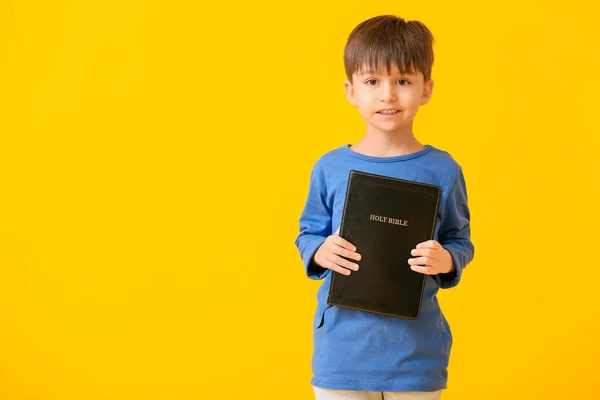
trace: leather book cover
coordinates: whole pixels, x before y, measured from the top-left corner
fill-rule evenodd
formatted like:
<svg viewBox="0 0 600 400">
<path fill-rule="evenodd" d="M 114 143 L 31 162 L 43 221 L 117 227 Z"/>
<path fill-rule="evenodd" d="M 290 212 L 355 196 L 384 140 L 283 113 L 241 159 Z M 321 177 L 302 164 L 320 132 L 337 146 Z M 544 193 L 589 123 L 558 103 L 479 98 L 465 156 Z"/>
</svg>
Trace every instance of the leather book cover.
<svg viewBox="0 0 600 400">
<path fill-rule="evenodd" d="M 408 263 L 408 259 L 412 257 L 411 251 L 419 243 L 433 238 L 442 190 L 439 186 L 399 179 L 352 170 L 349 174 L 348 184 L 339 235 L 357 247 L 357 252 L 363 257 L 357 262 L 360 267 L 358 271 L 354 271 L 348 276 L 333 272 L 327 300 L 327 304 L 410 319 L 418 319 L 420 310 L 426 275 L 413 271 Z"/>
</svg>

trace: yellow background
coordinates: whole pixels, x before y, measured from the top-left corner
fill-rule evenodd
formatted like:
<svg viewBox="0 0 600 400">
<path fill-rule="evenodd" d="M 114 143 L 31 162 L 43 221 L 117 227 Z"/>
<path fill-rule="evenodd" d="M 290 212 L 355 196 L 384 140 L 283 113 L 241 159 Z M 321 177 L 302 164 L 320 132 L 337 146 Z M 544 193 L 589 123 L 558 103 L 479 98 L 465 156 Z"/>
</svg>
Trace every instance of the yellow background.
<svg viewBox="0 0 600 400">
<path fill-rule="evenodd" d="M 414 131 L 420 140 L 449 151 L 465 169 L 476 254 L 460 285 L 439 295 L 455 337 L 446 399 L 600 399 L 598 380 L 600 301 L 598 285 L 599 97 L 600 4 L 597 0 L 461 2 L 265 2 L 141 1 L 11 1 L 0 4 L 0 399 L 310 399 L 311 328 L 318 283 L 306 278 L 294 242 L 313 162 L 327 150 L 360 140 L 364 127 L 358 113 L 344 99 L 342 53 L 347 35 L 356 24 L 374 15 L 391 13 L 426 22 L 436 37 L 433 99 L 418 114 Z"/>
</svg>

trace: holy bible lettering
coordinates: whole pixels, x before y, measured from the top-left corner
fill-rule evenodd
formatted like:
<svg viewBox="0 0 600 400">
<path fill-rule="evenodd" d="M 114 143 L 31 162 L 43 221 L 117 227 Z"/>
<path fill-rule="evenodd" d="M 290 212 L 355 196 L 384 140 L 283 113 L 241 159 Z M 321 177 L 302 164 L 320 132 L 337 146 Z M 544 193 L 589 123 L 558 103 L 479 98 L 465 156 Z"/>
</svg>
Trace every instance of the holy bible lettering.
<svg viewBox="0 0 600 400">
<path fill-rule="evenodd" d="M 408 226 L 408 221 L 389 217 L 372 214 L 370 216 L 370 220 L 376 221 L 378 222 L 387 223 L 404 226 Z"/>
</svg>

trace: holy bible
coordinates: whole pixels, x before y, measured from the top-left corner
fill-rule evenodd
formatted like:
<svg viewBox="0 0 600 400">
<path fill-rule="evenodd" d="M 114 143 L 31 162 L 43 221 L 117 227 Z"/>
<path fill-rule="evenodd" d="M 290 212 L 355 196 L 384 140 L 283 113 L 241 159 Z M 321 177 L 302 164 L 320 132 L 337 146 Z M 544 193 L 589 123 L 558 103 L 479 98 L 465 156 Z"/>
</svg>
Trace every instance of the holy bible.
<svg viewBox="0 0 600 400">
<path fill-rule="evenodd" d="M 411 270 L 408 259 L 413 257 L 410 252 L 419 243 L 433 238 L 442 189 L 438 186 L 388 177 L 352 170 L 349 175 L 339 235 L 357 247 L 357 252 L 362 256 L 360 261 L 350 260 L 359 264 L 360 268 L 347 276 L 333 271 L 327 300 L 327 304 L 409 319 L 417 319 L 420 311 L 426 275 Z"/>
</svg>

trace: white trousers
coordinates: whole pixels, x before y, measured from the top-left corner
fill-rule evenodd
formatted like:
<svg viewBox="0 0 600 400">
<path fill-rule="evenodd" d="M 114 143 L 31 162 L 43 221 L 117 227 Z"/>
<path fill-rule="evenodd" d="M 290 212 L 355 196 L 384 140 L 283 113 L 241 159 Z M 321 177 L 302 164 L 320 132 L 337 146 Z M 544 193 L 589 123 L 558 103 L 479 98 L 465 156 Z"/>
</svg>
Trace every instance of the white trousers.
<svg viewBox="0 0 600 400">
<path fill-rule="evenodd" d="M 313 386 L 316 400 L 399 400 L 440 400 L 442 390 L 431 392 L 375 392 L 359 391 L 337 390 L 326 389 Z"/>
</svg>

